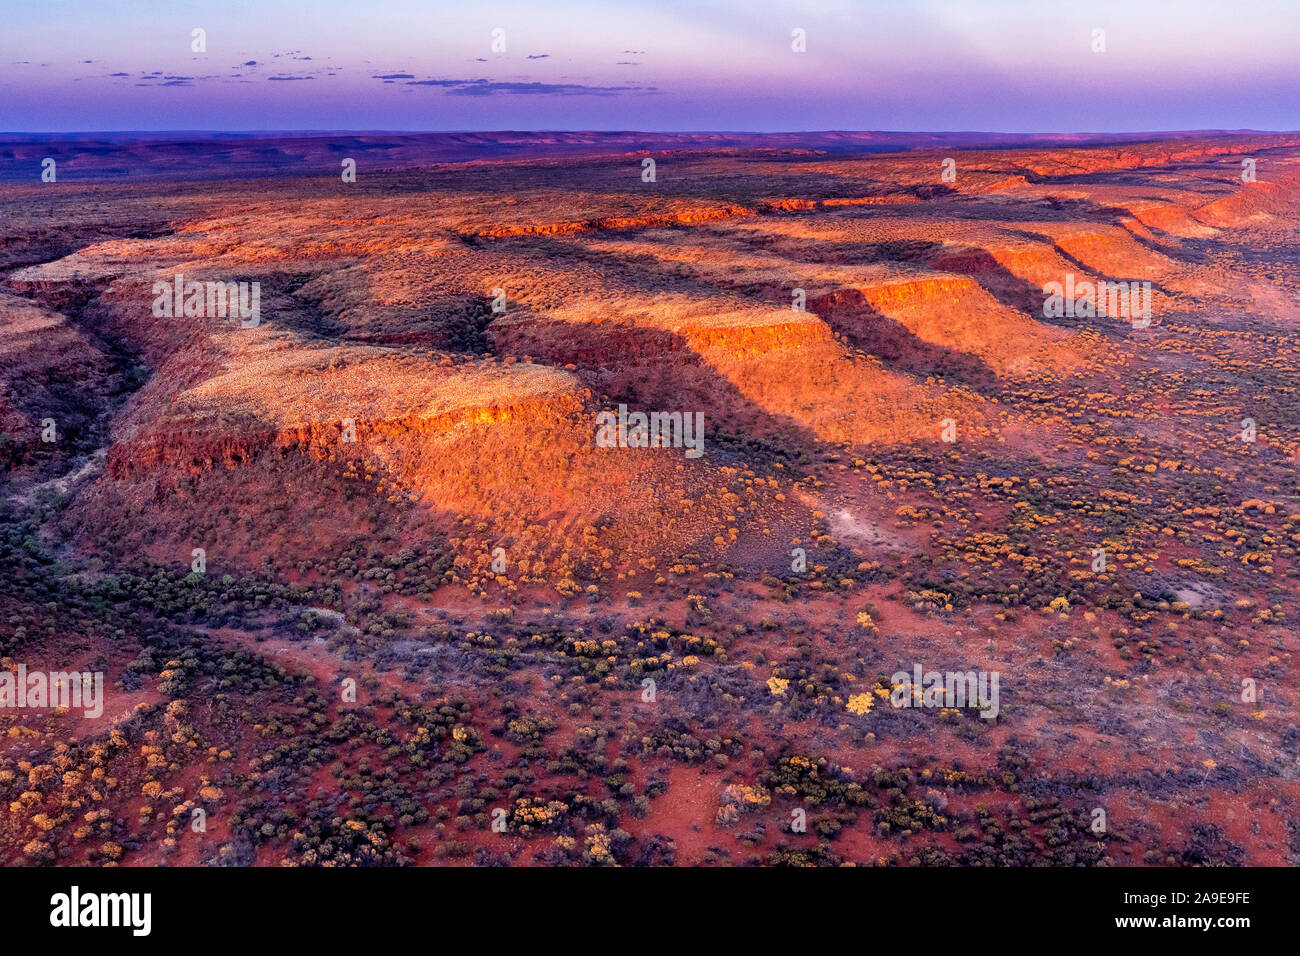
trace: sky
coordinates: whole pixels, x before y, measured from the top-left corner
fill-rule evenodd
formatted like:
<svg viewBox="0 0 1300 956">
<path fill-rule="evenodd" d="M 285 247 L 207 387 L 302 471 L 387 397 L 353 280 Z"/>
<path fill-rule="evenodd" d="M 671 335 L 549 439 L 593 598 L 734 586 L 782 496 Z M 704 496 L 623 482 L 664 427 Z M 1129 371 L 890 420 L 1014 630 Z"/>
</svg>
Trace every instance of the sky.
<svg viewBox="0 0 1300 956">
<path fill-rule="evenodd" d="M 588 0 L 511 2 L 420 0 L 4 0 L 0 40 L 0 131 L 519 130 L 788 131 L 825 130 L 1108 132 L 1208 129 L 1300 130 L 1300 0 L 791 0 Z M 804 52 L 796 52 L 795 30 L 803 31 Z M 203 30 L 203 49 L 196 52 L 194 30 Z"/>
</svg>

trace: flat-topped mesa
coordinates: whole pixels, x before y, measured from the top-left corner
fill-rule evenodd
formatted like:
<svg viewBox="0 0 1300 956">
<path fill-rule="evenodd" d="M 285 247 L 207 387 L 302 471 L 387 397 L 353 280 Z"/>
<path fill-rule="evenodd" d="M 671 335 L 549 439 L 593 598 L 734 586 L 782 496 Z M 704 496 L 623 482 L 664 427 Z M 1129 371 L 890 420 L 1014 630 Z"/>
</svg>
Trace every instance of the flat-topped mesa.
<svg viewBox="0 0 1300 956">
<path fill-rule="evenodd" d="M 756 215 L 755 211 L 746 207 L 729 205 L 720 207 L 688 210 L 673 213 L 603 217 L 579 221 L 563 221 L 544 223 L 504 225 L 487 227 L 469 234 L 484 238 L 496 238 L 525 235 L 555 235 L 574 234 L 594 229 L 617 230 L 660 228 L 667 226 L 706 223 L 734 217 Z"/>
<path fill-rule="evenodd" d="M 706 223 L 757 215 L 756 208 L 732 202 L 671 198 L 651 194 L 641 197 L 601 194 L 577 196 L 568 193 L 539 196 L 531 193 L 508 205 L 502 205 L 499 197 L 490 197 L 481 208 L 463 213 L 453 212 L 444 220 L 464 237 L 497 238 L 530 235 L 569 235 L 596 230 L 630 230 Z M 558 219 L 555 210 L 565 210 Z"/>
<path fill-rule="evenodd" d="M 1077 361 L 1065 331 L 1029 318 L 1000 302 L 970 275 L 888 268 L 867 270 L 875 276 L 862 276 L 853 286 L 810 299 L 810 307 L 861 347 L 871 348 L 887 359 L 928 356 L 955 371 L 981 364 L 995 374 L 1015 374 L 1036 367 L 1060 367 Z"/>
<path fill-rule="evenodd" d="M 968 276 L 940 273 L 920 273 L 902 274 L 884 275 L 878 280 L 856 286 L 867 300 L 879 308 L 896 310 L 911 307 L 923 307 L 950 302 L 953 298 L 977 294 L 980 290 L 980 285 Z"/>
<path fill-rule="evenodd" d="M 1211 238 L 1218 234 L 1218 229 L 1199 222 L 1190 206 L 1167 200 L 1127 198 L 1122 201 L 1122 209 L 1145 228 L 1179 238 Z"/>
<path fill-rule="evenodd" d="M 368 347 L 286 350 L 268 339 L 263 349 L 243 350 L 226 358 L 223 370 L 167 400 L 160 408 L 137 410 L 134 427 L 108 451 L 108 476 L 121 481 L 149 469 L 178 467 L 192 474 L 222 466 L 232 468 L 247 465 L 267 452 L 301 452 L 321 458 L 351 442 L 443 438 L 465 424 L 526 426 L 580 414 L 585 400 L 577 381 L 564 372 L 524 364 L 491 368 L 443 365 L 432 360 L 393 355 Z"/>
<path fill-rule="evenodd" d="M 975 397 L 947 394 L 943 388 L 927 386 L 851 351 L 815 313 L 770 307 L 728 308 L 726 299 L 710 308 L 711 301 L 677 295 L 620 302 L 617 309 L 592 304 L 568 306 L 543 316 L 528 314 L 496 321 L 488 330 L 497 351 L 542 356 L 553 362 L 573 363 L 610 395 L 638 398 L 651 406 L 700 408 L 723 428 L 800 441 L 899 441 L 925 434 L 940 408 L 971 408 Z"/>
<path fill-rule="evenodd" d="M 1183 267 L 1175 261 L 1138 241 L 1130 232 L 1118 226 L 1108 227 L 1091 224 L 1083 225 L 1069 225 L 1037 223 L 1028 226 L 1051 237 L 1060 250 L 1088 269 L 1100 275 L 1116 279 L 1157 279 L 1182 272 Z"/>
<path fill-rule="evenodd" d="M 959 242 L 946 244 L 927 258 L 925 263 L 937 271 L 966 274 L 977 278 L 981 284 L 1001 295 L 1017 293 L 1027 300 L 1022 305 L 1041 304 L 1041 287 L 1048 282 L 1056 281 L 1073 267 L 1050 241 L 1023 241 L 973 243 Z"/>
<path fill-rule="evenodd" d="M 832 342 L 830 330 L 814 316 L 803 312 L 722 304 L 711 309 L 709 302 L 667 295 L 611 304 L 579 303 L 540 314 L 526 313 L 505 316 L 493 322 L 487 331 L 498 352 L 544 356 L 553 363 L 597 367 L 640 361 L 676 364 L 698 362 L 698 351 L 707 348 L 728 351 L 737 357 Z"/>
<path fill-rule="evenodd" d="M 360 441 L 394 442 L 430 438 L 442 439 L 464 424 L 523 427 L 580 413 L 584 403 L 574 394 L 500 401 L 489 405 L 464 407 L 440 413 L 376 419 L 342 417 L 328 421 L 305 422 L 282 428 L 267 427 L 255 420 L 228 426 L 226 430 L 171 428 L 149 431 L 111 445 L 107 455 L 107 476 L 114 480 L 126 480 L 153 469 L 179 468 L 191 476 L 220 467 L 231 469 L 246 466 L 265 454 L 303 454 L 324 460 L 343 442 Z"/>
<path fill-rule="evenodd" d="M 156 387 L 139 396 L 108 455 L 107 471 L 80 501 L 75 533 L 94 550 L 146 554 L 158 560 L 188 552 L 189 542 L 218 542 L 228 561 L 253 566 L 263 557 L 313 561 L 382 533 L 425 545 L 465 534 L 464 521 L 472 525 L 473 548 L 486 554 L 492 541 L 510 541 L 512 567 L 527 566 L 530 579 L 591 572 L 605 562 L 634 565 L 688 552 L 726 531 L 732 509 L 722 492 L 736 477 L 705 454 L 690 457 L 686 447 L 600 447 L 598 408 L 574 374 L 527 363 L 444 359 L 373 347 L 286 346 L 280 337 L 222 355 L 211 376 L 175 395 Z"/>
<path fill-rule="evenodd" d="M 832 343 L 832 331 L 815 316 L 791 310 L 765 312 L 756 318 L 751 310 L 723 313 L 706 325 L 686 325 L 675 331 L 690 349 L 699 353 L 709 350 L 720 350 L 734 359 L 762 356 L 778 349 L 793 350 L 826 346 Z"/>
<path fill-rule="evenodd" d="M 1084 283 L 1151 283 L 1151 307 L 1162 314 L 1178 308 L 1177 295 L 1183 293 L 1196 295 L 1214 291 L 1213 277 L 1188 264 L 1171 259 L 1137 241 L 1127 229 L 1106 229 L 1100 232 L 1092 228 L 1053 239 L 1048 235 L 1008 241 L 990 241 L 977 248 L 967 245 L 947 246 L 926 259 L 928 265 L 936 269 L 973 275 L 1001 301 L 1035 316 L 1043 316 L 1048 287 Z M 1056 229 L 1055 224 L 1022 224 L 1026 232 L 1031 229 Z M 1196 230 L 1190 227 L 1183 231 L 1193 236 Z"/>
<path fill-rule="evenodd" d="M 1041 308 L 1043 294 L 1003 270 L 992 255 L 978 247 L 941 245 L 930 240 L 923 225 L 892 217 L 884 222 L 857 223 L 829 218 L 808 221 L 815 235 L 834 241 L 837 229 L 843 234 L 831 263 L 811 262 L 799 257 L 814 244 L 760 224 L 753 231 L 763 239 L 759 250 L 743 242 L 710 235 L 674 242 L 665 233 L 645 234 L 629 239 L 596 239 L 585 244 L 606 254 L 637 256 L 658 254 L 662 261 L 732 295 L 791 306 L 773 310 L 788 322 L 800 302 L 858 349 L 889 359 L 899 358 L 898 336 L 913 337 L 954 353 L 952 361 L 920 366 L 917 370 L 956 371 L 981 363 L 1000 373 L 1020 368 L 1038 356 L 1058 365 L 1067 355 L 1035 356 L 1045 345 L 1065 341 L 1061 330 L 1025 317 L 1018 309 Z M 920 263 L 947 255 L 968 268 L 952 271 L 928 271 L 900 262 L 845 263 L 875 255 L 907 257 Z M 787 343 L 810 346 L 815 338 L 805 326 L 778 330 L 773 348 Z M 1027 240 L 1004 238 L 996 228 L 969 228 L 972 245 L 998 237 L 1006 244 L 1032 245 Z M 718 323 L 698 324 L 693 342 L 708 341 Z M 1044 255 L 1065 263 L 1048 240 L 1038 243 Z M 986 279 L 997 280 L 998 299 L 983 288 Z M 810 354 L 791 359 L 800 365 L 809 362 Z M 1012 281 L 1010 289 L 1002 289 L 1004 276 Z M 1013 337 L 1021 338 L 1012 349 L 1007 342 Z M 1016 307 L 1003 304 L 1009 297 Z"/>
<path fill-rule="evenodd" d="M 1271 166 L 1261 166 L 1256 170 L 1257 181 L 1246 183 L 1233 182 L 1231 191 L 1227 195 L 1209 202 L 1194 211 L 1196 219 L 1211 226 L 1223 228 L 1266 224 L 1275 219 L 1288 219 L 1293 221 L 1300 210 L 1300 161 L 1283 161 Z"/>
<path fill-rule="evenodd" d="M 651 256 L 664 268 L 752 300 L 797 304 L 802 293 L 805 305 L 858 348 L 891 361 L 908 357 L 910 370 L 918 372 L 1013 374 L 1033 368 L 1073 364 L 1065 332 L 1034 317 L 1043 314 L 1043 286 L 1077 269 L 1047 236 L 1020 235 L 997 224 L 961 222 L 941 230 L 924 221 L 894 215 L 864 218 L 836 214 L 745 224 L 741 238 L 709 231 L 680 240 L 660 231 L 631 237 L 587 239 L 582 245 L 608 255 Z M 813 260 L 819 245 L 826 246 L 825 259 Z M 926 350 L 909 347 L 924 342 Z"/>
</svg>

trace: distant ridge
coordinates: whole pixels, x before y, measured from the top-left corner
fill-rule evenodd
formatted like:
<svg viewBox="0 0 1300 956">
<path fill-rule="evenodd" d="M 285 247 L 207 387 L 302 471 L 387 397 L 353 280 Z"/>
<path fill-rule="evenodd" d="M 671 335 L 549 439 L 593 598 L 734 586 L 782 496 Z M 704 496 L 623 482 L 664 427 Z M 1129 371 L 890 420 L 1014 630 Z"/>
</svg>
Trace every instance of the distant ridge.
<svg viewBox="0 0 1300 956">
<path fill-rule="evenodd" d="M 310 131 L 274 133 L 167 132 L 0 133 L 0 182 L 39 182 L 42 159 L 55 158 L 60 182 L 167 181 L 260 178 L 334 173 L 345 156 L 373 170 L 410 168 L 437 163 L 644 151 L 740 149 L 807 149 L 849 154 L 939 149 L 1027 148 L 1046 145 L 1095 146 L 1192 139 L 1276 136 L 1280 146 L 1293 141 L 1296 134 L 1273 134 L 1248 131 L 1175 131 L 1111 134 L 1081 132 L 1032 134 L 967 131 L 943 132 L 830 131 L 766 133 L 724 132 L 561 131 L 359 132 Z"/>
</svg>

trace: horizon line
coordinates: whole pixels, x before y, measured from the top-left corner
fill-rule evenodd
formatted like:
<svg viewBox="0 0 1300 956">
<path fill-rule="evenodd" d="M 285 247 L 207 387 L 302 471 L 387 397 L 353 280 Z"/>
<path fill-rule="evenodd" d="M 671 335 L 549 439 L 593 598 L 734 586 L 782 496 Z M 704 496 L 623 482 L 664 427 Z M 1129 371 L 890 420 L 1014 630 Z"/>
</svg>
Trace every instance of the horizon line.
<svg viewBox="0 0 1300 956">
<path fill-rule="evenodd" d="M 293 135 L 365 135 L 516 134 L 535 135 L 539 134 L 740 135 L 764 136 L 837 134 L 906 136 L 931 135 L 1062 136 L 1085 136 L 1114 137 L 1155 135 L 1252 134 L 1277 135 L 1300 134 L 1300 129 L 1277 129 L 1205 127 L 1180 129 L 1149 129 L 1114 131 L 1082 130 L 1053 130 L 1019 131 L 988 129 L 927 129 L 905 130 L 833 128 L 774 130 L 695 129 L 685 130 L 622 128 L 614 129 L 578 128 L 409 129 L 395 128 L 372 129 L 324 128 L 284 129 L 126 129 L 90 130 L 0 130 L 0 136 L 133 135 L 225 135 L 252 136 Z"/>
</svg>

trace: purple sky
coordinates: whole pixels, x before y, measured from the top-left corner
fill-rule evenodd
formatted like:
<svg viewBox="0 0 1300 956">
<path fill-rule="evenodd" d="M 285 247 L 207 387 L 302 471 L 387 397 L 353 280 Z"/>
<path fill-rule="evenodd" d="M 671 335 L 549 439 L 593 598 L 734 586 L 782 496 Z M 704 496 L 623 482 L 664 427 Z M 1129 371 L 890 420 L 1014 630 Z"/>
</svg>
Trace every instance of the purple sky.
<svg viewBox="0 0 1300 956">
<path fill-rule="evenodd" d="M 1217 128 L 1298 129 L 1300 123 L 1300 0 L 1130 0 L 1081 3 L 1056 0 L 826 0 L 783 3 L 733 0 L 474 3 L 246 0 L 154 2 L 150 0 L 6 0 L 0 50 L 0 131 L 349 129 L 438 130 L 559 129 L 750 130 L 885 129 L 891 130 L 1124 131 Z M 792 50 L 794 30 L 805 30 L 806 53 Z M 193 29 L 205 30 L 206 51 L 193 51 Z M 504 50 L 493 50 L 493 30 L 504 30 Z M 1097 29 L 1104 31 L 1104 52 L 1094 52 Z"/>
</svg>

